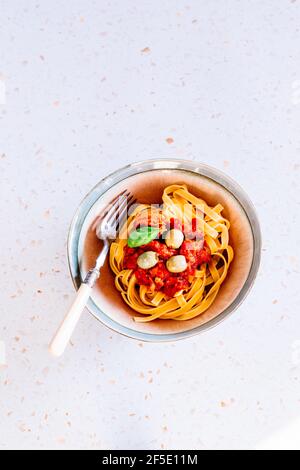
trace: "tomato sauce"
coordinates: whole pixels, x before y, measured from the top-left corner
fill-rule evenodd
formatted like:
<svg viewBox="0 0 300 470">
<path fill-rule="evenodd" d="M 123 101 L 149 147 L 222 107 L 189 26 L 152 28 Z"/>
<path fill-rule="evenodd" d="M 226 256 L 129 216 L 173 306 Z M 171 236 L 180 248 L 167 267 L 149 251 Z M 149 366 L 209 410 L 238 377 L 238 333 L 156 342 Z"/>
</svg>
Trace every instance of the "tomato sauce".
<svg viewBox="0 0 300 470">
<path fill-rule="evenodd" d="M 141 247 L 142 248 L 146 251 L 154 251 L 158 254 L 161 259 L 166 260 L 175 255 L 178 253 L 178 250 L 172 248 L 166 247 L 168 246 L 164 243 L 157 240 L 154 240 L 149 243 L 148 244 Z"/>
<path fill-rule="evenodd" d="M 162 291 L 169 297 L 173 297 L 178 292 L 182 290 L 188 289 L 197 269 L 203 264 L 211 262 L 211 255 L 210 250 L 204 240 L 203 234 L 198 231 L 196 222 L 192 222 L 189 233 L 193 239 L 186 239 L 179 249 L 170 248 L 162 241 L 158 240 L 154 240 L 147 244 L 136 248 L 131 248 L 125 245 L 124 252 L 123 269 L 133 269 L 138 284 L 147 286 L 157 291 Z M 186 271 L 176 274 L 168 271 L 165 264 L 166 260 L 173 256 L 179 254 L 185 256 L 188 265 Z M 137 262 L 139 255 L 147 251 L 155 251 L 159 257 L 159 261 L 156 266 L 150 269 L 142 269 L 138 267 Z M 184 228 L 179 219 L 172 218 L 168 223 L 168 228 L 176 228 L 183 230 Z"/>
</svg>

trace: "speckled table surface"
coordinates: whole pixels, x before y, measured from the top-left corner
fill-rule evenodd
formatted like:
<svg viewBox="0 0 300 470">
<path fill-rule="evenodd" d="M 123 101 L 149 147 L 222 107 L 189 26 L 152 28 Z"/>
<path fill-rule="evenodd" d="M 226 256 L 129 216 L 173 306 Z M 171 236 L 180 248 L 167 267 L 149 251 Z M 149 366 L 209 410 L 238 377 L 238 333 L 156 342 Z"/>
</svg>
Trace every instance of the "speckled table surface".
<svg viewBox="0 0 300 470">
<path fill-rule="evenodd" d="M 1 253 L 0 352 L 6 349 L 6 365 L 0 366 L 0 448 L 177 449 L 253 448 L 300 417 L 299 223 L 300 121 L 300 1 L 283 0 L 242 2 L 235 0 L 213 1 L 191 0 L 113 1 L 74 0 L 70 2 L 2 0 L 0 38 L 0 199 Z M 159 156 L 200 160 L 223 170 L 239 182 L 252 198 L 260 218 L 264 240 L 262 264 L 257 283 L 242 307 L 232 317 L 209 333 L 174 344 L 141 344 L 107 330 L 85 312 L 67 353 L 57 361 L 49 356 L 46 345 L 74 295 L 66 260 L 66 234 L 74 211 L 81 198 L 105 175 L 127 163 Z"/>
</svg>

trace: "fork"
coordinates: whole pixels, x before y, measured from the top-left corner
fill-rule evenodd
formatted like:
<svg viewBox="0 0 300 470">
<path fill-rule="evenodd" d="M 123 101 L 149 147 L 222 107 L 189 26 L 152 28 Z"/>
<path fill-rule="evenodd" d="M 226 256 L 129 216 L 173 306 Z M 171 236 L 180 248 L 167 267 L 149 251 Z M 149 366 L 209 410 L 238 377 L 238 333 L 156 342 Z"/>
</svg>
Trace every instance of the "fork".
<svg viewBox="0 0 300 470">
<path fill-rule="evenodd" d="M 95 225 L 97 237 L 103 241 L 103 247 L 96 260 L 95 266 L 89 271 L 84 279 L 70 308 L 54 336 L 49 346 L 49 350 L 53 355 L 58 357 L 62 355 L 81 316 L 83 310 L 87 303 L 93 288 L 100 275 L 100 271 L 105 261 L 110 247 L 111 241 L 117 237 L 118 231 L 130 208 L 136 201 L 128 190 L 124 190 L 109 203 L 105 210 L 103 215 L 99 217 Z"/>
</svg>

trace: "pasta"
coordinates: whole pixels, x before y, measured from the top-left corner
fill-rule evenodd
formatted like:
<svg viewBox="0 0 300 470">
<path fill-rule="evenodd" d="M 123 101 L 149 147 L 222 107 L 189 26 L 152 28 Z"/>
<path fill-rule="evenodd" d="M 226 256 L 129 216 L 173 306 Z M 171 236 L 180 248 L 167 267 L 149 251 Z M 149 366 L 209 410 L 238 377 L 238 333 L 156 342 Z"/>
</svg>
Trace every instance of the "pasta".
<svg viewBox="0 0 300 470">
<path fill-rule="evenodd" d="M 234 255 L 233 249 L 229 244 L 229 236 L 230 222 L 222 216 L 223 208 L 221 204 L 211 207 L 203 200 L 190 193 L 186 185 L 175 184 L 164 188 L 161 207 L 144 204 L 137 205 L 129 216 L 125 224 L 121 227 L 118 238 L 111 245 L 109 263 L 115 275 L 115 284 L 124 301 L 140 315 L 133 318 L 138 322 L 147 322 L 158 319 L 163 320 L 171 319 L 178 321 L 188 320 L 204 313 L 213 303 L 226 276 Z"/>
</svg>

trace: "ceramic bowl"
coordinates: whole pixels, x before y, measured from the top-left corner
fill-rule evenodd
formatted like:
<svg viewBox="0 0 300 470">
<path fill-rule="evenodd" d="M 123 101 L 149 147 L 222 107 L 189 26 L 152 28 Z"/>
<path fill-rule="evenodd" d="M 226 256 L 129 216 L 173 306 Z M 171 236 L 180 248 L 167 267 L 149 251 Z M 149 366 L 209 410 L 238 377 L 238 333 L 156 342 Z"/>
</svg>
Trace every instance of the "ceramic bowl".
<svg viewBox="0 0 300 470">
<path fill-rule="evenodd" d="M 255 280 L 259 267 L 261 251 L 261 238 L 259 222 L 253 206 L 248 197 L 238 184 L 221 172 L 205 164 L 184 160 L 157 159 L 132 164 L 118 170 L 100 181 L 88 194 L 80 204 L 71 224 L 68 240 L 68 255 L 70 271 L 75 287 L 78 288 L 87 271 L 91 268 L 101 248 L 101 244 L 91 227 L 97 217 L 111 200 L 124 189 L 129 189 L 140 202 L 160 204 L 163 190 L 166 186 L 176 183 L 186 183 L 191 192 L 204 199 L 212 206 L 221 203 L 224 207 L 223 215 L 231 221 L 230 241 L 235 253 L 228 275 L 211 307 L 203 314 L 191 320 L 185 321 L 161 320 L 145 323 L 138 323 L 133 320 L 134 313 L 122 299 L 114 284 L 114 277 L 107 263 L 102 269 L 100 278 L 94 289 L 87 306 L 92 315 L 108 327 L 119 333 L 141 341 L 172 341 L 192 336 L 217 325 L 237 309 L 244 300 Z"/>
</svg>

